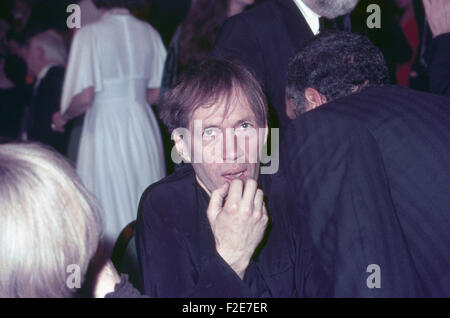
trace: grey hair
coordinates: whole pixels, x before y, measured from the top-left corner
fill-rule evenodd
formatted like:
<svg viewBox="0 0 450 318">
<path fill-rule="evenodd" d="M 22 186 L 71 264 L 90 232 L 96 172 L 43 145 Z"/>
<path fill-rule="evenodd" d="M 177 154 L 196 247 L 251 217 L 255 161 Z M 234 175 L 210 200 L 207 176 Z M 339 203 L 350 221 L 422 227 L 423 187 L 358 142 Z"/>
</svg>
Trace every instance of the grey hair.
<svg viewBox="0 0 450 318">
<path fill-rule="evenodd" d="M 302 0 L 310 9 L 321 16 L 331 19 L 337 18 L 338 17 L 349 13 L 355 8 L 359 1 L 360 0 Z"/>
<path fill-rule="evenodd" d="M 67 284 L 68 276 L 68 266 L 74 264 L 80 269 L 80 280 L 82 284 L 90 261 L 97 249 L 102 232 L 102 211 L 94 197 L 86 190 L 76 172 L 64 158 L 55 152 L 36 144 L 5 144 L 0 146 L 0 289 L 0 297 L 73 297 L 79 291 Z"/>
<path fill-rule="evenodd" d="M 288 82 L 288 83 L 285 90 L 286 98 L 290 100 L 293 104 L 294 108 L 293 110 L 296 116 L 298 116 L 302 114 L 307 111 L 308 102 L 305 96 L 305 90 L 300 90 L 295 87 L 292 83 Z"/>
<path fill-rule="evenodd" d="M 61 65 L 65 65 L 67 60 L 68 53 L 67 48 L 62 37 L 54 30 L 49 30 L 38 34 L 34 36 L 30 39 L 30 46 L 39 47 L 43 49 L 47 61 L 53 63 Z"/>
</svg>

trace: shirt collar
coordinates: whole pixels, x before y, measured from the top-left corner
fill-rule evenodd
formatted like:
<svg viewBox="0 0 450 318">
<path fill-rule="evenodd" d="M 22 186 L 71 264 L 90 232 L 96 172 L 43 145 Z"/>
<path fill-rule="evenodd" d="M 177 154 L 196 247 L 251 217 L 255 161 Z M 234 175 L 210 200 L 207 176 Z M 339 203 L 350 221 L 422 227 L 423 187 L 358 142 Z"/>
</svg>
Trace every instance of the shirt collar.
<svg viewBox="0 0 450 318">
<path fill-rule="evenodd" d="M 47 74 L 50 69 L 51 68 L 57 64 L 51 63 L 53 64 L 50 64 L 44 67 L 39 73 L 36 78 L 36 80 L 37 82 L 42 80 Z"/>
<path fill-rule="evenodd" d="M 319 21 L 320 15 L 319 15 L 312 10 L 301 0 L 294 0 L 295 3 L 301 12 L 302 14 L 309 26 L 314 35 L 316 35 L 319 33 L 320 25 Z"/>
<path fill-rule="evenodd" d="M 113 8 L 104 12 L 105 15 L 129 15 L 131 14 L 129 10 L 125 8 Z"/>
</svg>

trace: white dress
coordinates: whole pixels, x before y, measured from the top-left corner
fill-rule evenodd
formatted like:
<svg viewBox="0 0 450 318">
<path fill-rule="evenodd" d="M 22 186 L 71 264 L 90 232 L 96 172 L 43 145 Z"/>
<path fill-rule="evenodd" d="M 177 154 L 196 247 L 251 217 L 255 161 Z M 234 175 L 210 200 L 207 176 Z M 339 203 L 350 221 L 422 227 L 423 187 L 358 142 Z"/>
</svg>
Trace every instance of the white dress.
<svg viewBox="0 0 450 318">
<path fill-rule="evenodd" d="M 166 52 L 159 35 L 150 25 L 135 18 L 126 9 L 115 9 L 105 13 L 100 20 L 78 30 L 73 39 L 63 90 L 61 104 L 62 114 L 68 108 L 73 97 L 89 87 L 94 85 L 96 94 L 93 104 L 86 112 L 77 159 L 77 170 L 86 187 L 98 198 L 105 212 L 104 221 L 104 244 L 108 252 L 121 231 L 127 224 L 136 218 L 140 196 L 147 186 L 163 178 L 165 173 L 165 166 L 163 149 L 159 126 L 151 109 L 146 100 L 146 89 L 160 87 Z"/>
</svg>

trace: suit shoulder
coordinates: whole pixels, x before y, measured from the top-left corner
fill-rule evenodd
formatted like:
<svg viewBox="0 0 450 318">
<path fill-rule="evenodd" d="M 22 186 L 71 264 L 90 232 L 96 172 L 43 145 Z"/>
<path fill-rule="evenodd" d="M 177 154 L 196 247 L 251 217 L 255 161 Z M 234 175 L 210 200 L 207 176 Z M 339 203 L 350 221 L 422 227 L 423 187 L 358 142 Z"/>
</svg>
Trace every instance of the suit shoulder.
<svg viewBox="0 0 450 318">
<path fill-rule="evenodd" d="M 436 125 L 443 127 L 450 116 L 450 102 L 448 98 L 427 93 L 414 91 L 410 89 L 393 85 L 387 85 L 381 87 L 371 88 L 337 99 L 300 116 L 288 130 L 288 135 L 297 139 L 305 135 L 305 131 L 328 138 L 339 139 L 354 133 L 369 130 L 374 136 L 393 130 L 404 130 L 411 126 L 419 126 L 433 131 Z"/>
<path fill-rule="evenodd" d="M 172 197 L 172 193 L 177 193 L 185 191 L 186 186 L 193 180 L 194 174 L 193 170 L 188 168 L 181 168 L 181 169 L 153 184 L 148 187 L 144 192 L 142 196 L 144 198 L 150 198 L 155 196 L 159 196 L 159 200 L 168 196 Z"/>
<path fill-rule="evenodd" d="M 325 107 L 324 110 L 338 113 L 342 116 L 366 123 L 371 123 L 401 118 L 405 120 L 410 118 L 413 113 L 419 117 L 428 117 L 434 113 L 439 112 L 448 114 L 450 110 L 450 101 L 448 98 L 424 92 L 417 91 L 396 85 L 386 85 L 379 87 L 366 89 L 359 93 L 352 94 L 348 96 L 338 99 Z"/>
<path fill-rule="evenodd" d="M 256 30 L 267 29 L 275 19 L 280 13 L 280 8 L 276 1 L 267 1 L 249 10 L 247 10 L 239 14 L 233 16 L 226 20 L 226 25 L 242 24 L 246 24 L 252 26 Z"/>
<path fill-rule="evenodd" d="M 59 66 L 55 66 L 50 69 L 47 75 L 47 77 L 59 79 L 63 78 L 65 73 L 65 69 L 63 66 L 57 65 Z"/>
<path fill-rule="evenodd" d="M 192 168 L 184 167 L 178 171 L 149 186 L 144 192 L 141 198 L 139 208 L 140 213 L 147 213 L 147 211 L 151 210 L 155 212 L 159 212 L 170 213 L 170 211 L 177 211 L 179 207 L 187 206 L 187 202 L 192 197 L 195 181 L 194 172 Z"/>
<path fill-rule="evenodd" d="M 62 87 L 65 73 L 65 68 L 62 66 L 55 66 L 50 69 L 46 75 L 42 80 L 39 86 L 39 92 L 44 92 L 44 95 L 48 97 L 50 96 L 53 97 L 58 96 L 61 92 Z"/>
</svg>

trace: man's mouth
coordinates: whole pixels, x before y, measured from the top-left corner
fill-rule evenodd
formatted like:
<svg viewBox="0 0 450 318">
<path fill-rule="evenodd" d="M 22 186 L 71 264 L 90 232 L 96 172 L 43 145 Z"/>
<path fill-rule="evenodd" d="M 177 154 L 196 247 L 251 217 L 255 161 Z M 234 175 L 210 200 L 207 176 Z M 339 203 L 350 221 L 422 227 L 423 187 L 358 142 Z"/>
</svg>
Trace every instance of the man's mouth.
<svg viewBox="0 0 450 318">
<path fill-rule="evenodd" d="M 221 175 L 227 182 L 230 182 L 235 179 L 240 179 L 244 181 L 246 179 L 247 169 L 241 169 L 239 170 L 229 171 Z"/>
</svg>

